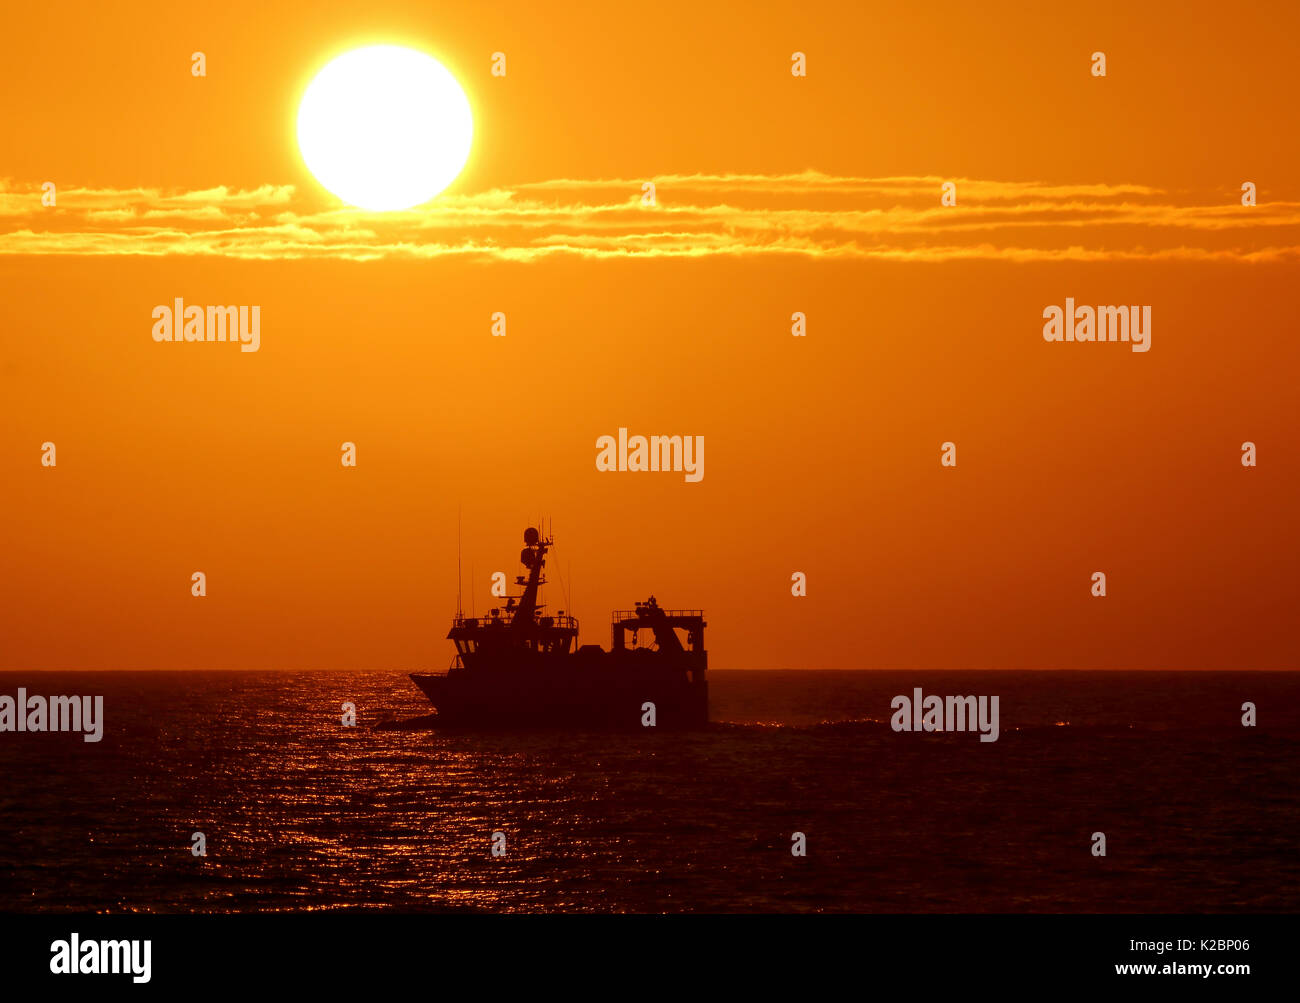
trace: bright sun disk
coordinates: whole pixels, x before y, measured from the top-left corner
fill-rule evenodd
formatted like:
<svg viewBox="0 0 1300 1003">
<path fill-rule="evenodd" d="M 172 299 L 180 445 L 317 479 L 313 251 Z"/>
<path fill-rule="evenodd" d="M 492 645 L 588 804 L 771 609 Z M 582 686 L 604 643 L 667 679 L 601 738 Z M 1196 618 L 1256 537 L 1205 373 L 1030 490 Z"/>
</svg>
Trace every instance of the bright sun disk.
<svg viewBox="0 0 1300 1003">
<path fill-rule="evenodd" d="M 431 56 L 409 48 L 385 45 L 353 50 L 334 59 L 317 74 L 302 97 L 297 120 L 298 144 L 307 167 L 322 185 L 345 202 L 369 210 L 398 210 L 424 203 L 444 190 L 458 175 L 469 157 L 474 126 L 468 99 L 454 76 Z"/>
</svg>

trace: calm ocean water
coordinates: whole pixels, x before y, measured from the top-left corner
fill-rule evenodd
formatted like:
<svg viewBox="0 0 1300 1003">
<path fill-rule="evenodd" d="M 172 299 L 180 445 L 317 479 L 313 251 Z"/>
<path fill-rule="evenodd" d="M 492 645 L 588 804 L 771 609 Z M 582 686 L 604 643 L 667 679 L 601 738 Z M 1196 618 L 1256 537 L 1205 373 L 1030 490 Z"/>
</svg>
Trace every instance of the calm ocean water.
<svg viewBox="0 0 1300 1003">
<path fill-rule="evenodd" d="M 1300 673 L 712 672 L 712 729 L 701 733 L 466 735 L 374 728 L 381 720 L 414 718 L 430 709 L 404 674 L 392 672 L 174 673 L 3 673 L 0 694 L 103 694 L 106 720 L 104 741 L 88 745 L 77 735 L 0 733 L 0 910 L 248 911 L 340 908 L 503 911 L 1187 911 L 1296 911 L 1300 904 Z M 999 694 L 1002 737 L 982 745 L 974 734 L 895 734 L 888 726 L 890 699 L 919 685 L 926 694 Z M 349 699 L 359 707 L 358 728 L 340 728 L 340 705 Z M 1258 705 L 1259 727 L 1240 726 L 1244 701 Z M 488 854 L 494 830 L 506 833 L 507 857 Z M 206 834 L 208 857 L 190 855 L 194 831 Z M 807 858 L 789 853 L 795 831 L 807 836 Z M 1089 853 L 1095 831 L 1106 833 L 1107 857 Z"/>
</svg>

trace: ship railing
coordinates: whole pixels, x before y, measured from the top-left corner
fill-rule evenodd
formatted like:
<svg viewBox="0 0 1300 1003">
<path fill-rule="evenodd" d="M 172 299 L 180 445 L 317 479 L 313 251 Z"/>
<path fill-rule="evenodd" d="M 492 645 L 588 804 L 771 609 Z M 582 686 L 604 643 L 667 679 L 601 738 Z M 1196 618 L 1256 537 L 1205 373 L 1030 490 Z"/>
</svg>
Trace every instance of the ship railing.
<svg viewBox="0 0 1300 1003">
<path fill-rule="evenodd" d="M 703 609 L 674 609 L 655 607 L 640 606 L 635 610 L 619 610 L 612 613 L 611 623 L 644 619 L 653 614 L 661 613 L 668 617 L 694 617 L 703 618 L 704 614 Z"/>
<path fill-rule="evenodd" d="M 496 617 L 486 616 L 474 617 L 458 616 L 453 618 L 453 628 L 485 628 L 490 629 L 494 622 L 508 627 L 513 621 L 513 612 Z M 577 618 L 569 615 L 559 616 L 551 616 L 543 613 L 535 618 L 535 622 L 541 627 L 544 620 L 549 622 L 546 629 L 567 629 L 576 631 L 579 627 Z"/>
</svg>

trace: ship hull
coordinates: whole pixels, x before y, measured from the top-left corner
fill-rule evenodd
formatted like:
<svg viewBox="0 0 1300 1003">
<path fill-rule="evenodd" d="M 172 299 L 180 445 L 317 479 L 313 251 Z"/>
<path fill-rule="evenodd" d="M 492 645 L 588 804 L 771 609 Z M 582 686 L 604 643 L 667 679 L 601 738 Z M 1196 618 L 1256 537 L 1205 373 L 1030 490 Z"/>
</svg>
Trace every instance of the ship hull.
<svg viewBox="0 0 1300 1003">
<path fill-rule="evenodd" d="M 577 666 L 554 666 L 540 672 L 535 665 L 517 671 L 456 669 L 441 675 L 411 674 L 413 681 L 437 709 L 436 725 L 441 728 L 531 730 L 636 730 L 648 727 L 652 708 L 655 728 L 676 730 L 700 728 L 708 723 L 708 682 L 684 671 L 668 673 L 651 669 L 613 672 Z"/>
</svg>

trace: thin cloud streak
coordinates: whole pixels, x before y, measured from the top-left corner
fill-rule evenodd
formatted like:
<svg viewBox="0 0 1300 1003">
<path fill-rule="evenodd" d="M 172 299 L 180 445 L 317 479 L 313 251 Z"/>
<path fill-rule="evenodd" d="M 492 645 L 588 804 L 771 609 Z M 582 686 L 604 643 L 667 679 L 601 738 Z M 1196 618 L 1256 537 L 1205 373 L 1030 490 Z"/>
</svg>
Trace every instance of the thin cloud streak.
<svg viewBox="0 0 1300 1003">
<path fill-rule="evenodd" d="M 811 171 L 785 175 L 665 175 L 654 178 L 657 206 L 641 205 L 641 181 L 556 179 L 463 195 L 451 194 L 409 211 L 377 213 L 341 206 L 320 208 L 320 198 L 287 185 L 171 192 L 151 189 L 69 188 L 58 192 L 56 207 L 42 207 L 40 184 L 0 183 L 0 237 L 0 254 L 14 256 L 212 256 L 240 259 L 343 259 L 470 257 L 527 262 L 563 254 L 602 259 L 800 256 L 805 258 L 934 261 L 981 259 L 1011 261 L 1226 260 L 1253 262 L 1291 260 L 1300 248 L 1300 202 L 1272 202 L 1242 207 L 1235 192 L 1215 193 L 1178 204 L 1160 189 L 1137 185 L 1081 185 L 956 179 L 957 207 L 939 205 L 942 179 L 931 177 L 841 178 Z"/>
</svg>

